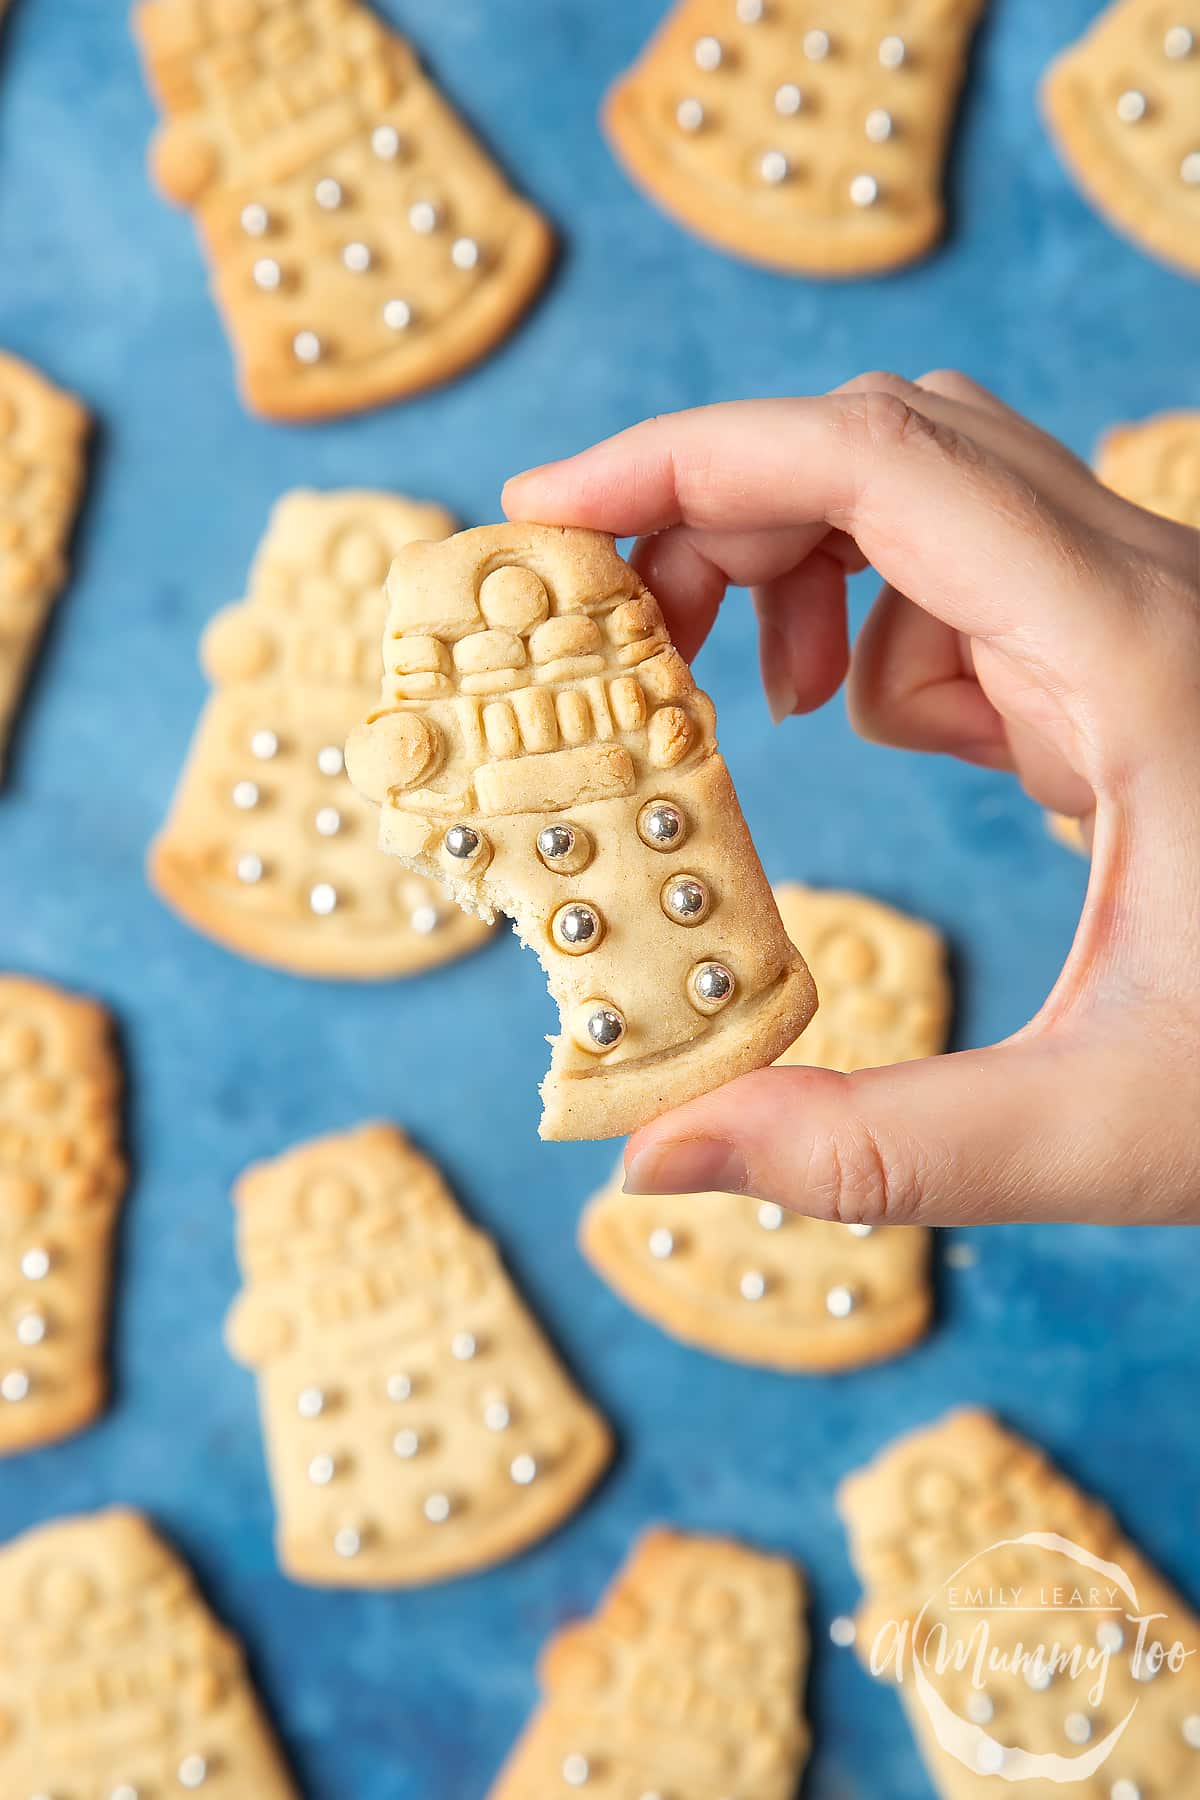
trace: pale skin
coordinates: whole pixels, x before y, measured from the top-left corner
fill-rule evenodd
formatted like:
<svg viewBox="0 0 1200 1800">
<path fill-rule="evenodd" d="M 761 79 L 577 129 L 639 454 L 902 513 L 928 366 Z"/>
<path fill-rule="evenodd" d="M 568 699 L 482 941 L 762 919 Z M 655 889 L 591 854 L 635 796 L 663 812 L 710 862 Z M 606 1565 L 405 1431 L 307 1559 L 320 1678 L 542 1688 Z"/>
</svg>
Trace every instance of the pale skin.
<svg viewBox="0 0 1200 1800">
<path fill-rule="evenodd" d="M 639 536 L 635 560 L 687 657 L 699 650 L 729 585 L 750 587 L 758 619 L 767 699 L 776 720 L 823 705 L 844 685 L 852 723 L 868 739 L 1011 771 L 1037 803 L 1079 818 L 1092 848 L 1091 880 L 1073 946 L 1052 992 L 1031 1022 L 998 1045 L 848 1076 L 809 1068 L 768 1068 L 658 1118 L 631 1138 L 625 1157 L 629 1192 L 744 1192 L 826 1220 L 940 1224 L 1056 1219 L 1112 1223 L 1200 1223 L 1200 535 L 1111 495 L 1071 453 L 961 374 L 937 372 L 914 384 L 894 375 L 869 374 L 824 397 L 720 405 L 647 421 L 572 458 L 518 475 L 504 490 L 509 517 Z M 847 643 L 846 573 L 871 565 L 885 585 L 853 648 Z"/>
</svg>

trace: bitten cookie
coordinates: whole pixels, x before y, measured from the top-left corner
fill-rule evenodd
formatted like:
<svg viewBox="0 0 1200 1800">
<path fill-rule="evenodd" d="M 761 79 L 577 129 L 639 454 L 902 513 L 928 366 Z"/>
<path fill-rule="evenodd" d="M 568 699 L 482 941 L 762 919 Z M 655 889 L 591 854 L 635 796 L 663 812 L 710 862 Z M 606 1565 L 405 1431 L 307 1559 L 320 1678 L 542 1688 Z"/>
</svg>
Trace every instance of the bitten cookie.
<svg viewBox="0 0 1200 1800">
<path fill-rule="evenodd" d="M 0 1719 L 0 1790 L 8 1800 L 150 1800 L 197 1791 L 210 1800 L 298 1800 L 247 1676 L 241 1648 L 215 1621 L 197 1593 L 187 1569 L 137 1512 L 115 1509 L 38 1527 L 0 1549 Z"/>
<path fill-rule="evenodd" d="M 546 1646 L 539 1664 L 544 1697 L 488 1800 L 547 1800 L 579 1790 L 599 1800 L 730 1800 L 792 1800 L 808 1751 L 808 1732 L 798 1712 L 807 1669 L 803 1582 L 794 1563 L 724 1540 L 656 1530 L 642 1537 L 592 1619 L 561 1630 Z"/>
<path fill-rule="evenodd" d="M 1028 1800 L 1055 1800 L 1067 1790 L 1112 1800 L 1183 1800 L 1200 1792 L 1200 1624 L 1102 1508 L 1055 1471 L 1039 1449 L 1003 1428 L 986 1413 L 964 1410 L 899 1440 L 844 1484 L 839 1498 L 854 1561 L 867 1591 L 856 1634 L 864 1660 L 876 1644 L 888 1651 L 902 1631 L 912 1636 L 930 1692 L 922 1699 L 908 1653 L 899 1690 L 939 1794 L 947 1800 L 992 1800 L 1013 1781 Z M 1168 1647 L 1178 1640 L 1187 1654 L 1182 1670 L 1152 1666 L 1155 1641 Z M 1139 1649 L 1139 1617 L 1160 1613 Z"/>
<path fill-rule="evenodd" d="M 134 17 L 150 83 L 166 118 L 151 147 L 152 172 L 163 194 L 192 211 L 211 265 L 214 292 L 235 347 L 246 404 L 267 417 L 302 420 L 374 406 L 445 379 L 486 354 L 516 323 L 544 278 L 553 246 L 542 216 L 518 196 L 419 67 L 409 44 L 352 0 L 143 0 Z"/>
<path fill-rule="evenodd" d="M 806 1024 L 816 1005 L 812 979 L 784 931 L 716 743 L 714 709 L 669 641 L 657 602 L 602 533 L 502 524 L 403 551 L 390 571 L 382 705 L 349 739 L 346 750 L 350 779 L 380 809 L 379 844 L 415 871 L 442 879 L 460 905 L 489 919 L 500 908 L 542 960 L 563 1023 L 544 1088 L 543 1137 L 596 1138 L 618 1134 L 779 1054 Z"/>
<path fill-rule="evenodd" d="M 237 1185 L 238 1243 L 246 1285 L 229 1318 L 227 1339 L 236 1358 L 256 1371 L 278 1522 L 278 1553 L 283 1568 L 299 1580 L 328 1586 L 405 1587 L 446 1579 L 509 1558 L 561 1524 L 594 1485 L 612 1453 L 608 1427 L 570 1381 L 510 1282 L 490 1240 L 464 1220 L 437 1171 L 394 1127 L 378 1124 L 314 1141 L 249 1171 Z"/>
<path fill-rule="evenodd" d="M 639 61 L 614 87 L 605 106 L 605 121 L 615 152 L 649 195 L 701 236 L 751 261 L 815 275 L 858 276 L 919 258 L 941 236 L 945 220 L 941 192 L 946 143 L 965 66 L 969 39 L 985 0 L 854 0 L 853 4 L 792 0 L 680 0 Z"/>
<path fill-rule="evenodd" d="M 1200 410 L 1165 413 L 1142 422 L 1113 428 L 1101 442 L 1096 468 L 1100 480 L 1122 496 L 1151 511 L 1200 530 Z"/>
<path fill-rule="evenodd" d="M 148 874 L 158 892 L 196 928 L 237 952 L 306 976 L 372 978 L 412 974 L 475 949 L 490 933 L 447 902 L 439 885 L 417 875 L 397 873 L 377 852 L 375 812 L 356 795 L 345 775 L 342 746 L 347 732 L 372 701 L 385 603 L 381 587 L 392 556 L 415 537 L 444 535 L 453 525 L 444 510 L 379 493 L 294 491 L 277 504 L 250 575 L 248 598 L 218 614 L 203 637 L 202 658 L 216 689 L 203 712 L 167 823 L 151 849 Z"/>
<path fill-rule="evenodd" d="M 51 608 L 66 578 L 66 547 L 82 492 L 88 415 L 80 403 L 19 359 L 0 352 L 0 779 L 17 706 Z"/>
<path fill-rule="evenodd" d="M 1115 0 L 1086 34 L 1053 64 L 1042 89 L 1046 115 L 1063 158 L 1083 190 L 1114 225 L 1148 251 L 1186 271 L 1200 274 L 1200 9 L 1194 0 Z"/>
<path fill-rule="evenodd" d="M 625 1195 L 620 1172 L 589 1204 L 581 1220 L 580 1239 L 585 1255 L 620 1295 L 672 1335 L 718 1355 L 785 1370 L 838 1370 L 881 1360 L 907 1349 L 927 1328 L 933 1303 L 929 1278 L 929 1234 L 924 1228 L 829 1224 L 788 1212 L 777 1204 L 720 1193 L 655 1196 Z M 822 1000 L 821 1012 L 778 1062 L 853 1070 L 932 1055 L 943 1049 L 951 1005 L 944 946 L 936 930 L 865 896 L 786 884 L 775 891 L 788 935 L 805 945 Z"/>
<path fill-rule="evenodd" d="M 53 1441 L 83 1428 L 103 1409 L 107 1392 L 105 1352 L 113 1228 L 127 1178 L 120 1146 L 120 1074 L 108 1016 L 100 1006 L 31 979 L 0 975 L 0 1259 L 4 1345 L 0 1353 L 0 1455 Z"/>
</svg>

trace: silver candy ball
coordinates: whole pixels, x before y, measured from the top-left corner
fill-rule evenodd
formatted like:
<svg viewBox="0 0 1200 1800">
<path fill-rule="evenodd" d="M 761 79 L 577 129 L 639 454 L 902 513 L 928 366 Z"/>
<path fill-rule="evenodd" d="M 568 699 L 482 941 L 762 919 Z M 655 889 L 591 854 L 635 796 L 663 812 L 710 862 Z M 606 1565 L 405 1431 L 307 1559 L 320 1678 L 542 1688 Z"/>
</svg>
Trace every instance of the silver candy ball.
<svg viewBox="0 0 1200 1800">
<path fill-rule="evenodd" d="M 710 898 L 705 885 L 693 876 L 674 876 L 664 887 L 661 898 L 663 907 L 668 916 L 678 923 L 689 925 L 700 922 L 709 912 Z"/>
<path fill-rule="evenodd" d="M 445 834 L 444 843 L 447 853 L 457 860 L 468 861 L 477 855 L 482 843 L 480 834 L 468 825 L 458 824 L 449 828 Z"/>
<path fill-rule="evenodd" d="M 207 1781 L 208 1767 L 206 1759 L 198 1754 L 191 1754 L 183 1758 L 178 1767 L 177 1776 L 180 1786 L 188 1790 L 197 1790 Z"/>
<path fill-rule="evenodd" d="M 735 984 L 733 974 L 721 963 L 712 962 L 700 965 L 693 978 L 693 987 L 698 999 L 709 1005 L 722 1005 L 732 996 Z"/>
<path fill-rule="evenodd" d="M 599 1049 L 607 1051 L 619 1044 L 625 1035 L 626 1023 L 621 1013 L 615 1008 L 600 1003 L 589 1013 L 586 1023 L 587 1035 Z"/>
<path fill-rule="evenodd" d="M 595 948 L 602 933 L 602 921 L 595 909 L 583 903 L 575 903 L 562 908 L 555 916 L 553 922 L 553 934 L 560 946 L 570 951 L 577 953 Z"/>
<path fill-rule="evenodd" d="M 538 834 L 537 845 L 539 856 L 548 863 L 559 861 L 570 856 L 576 845 L 576 834 L 574 828 L 565 824 L 556 824 L 542 829 Z"/>
<path fill-rule="evenodd" d="M 683 816 L 677 808 L 667 801 L 652 801 L 642 809 L 638 819 L 638 831 L 642 841 L 652 848 L 665 851 L 673 848 L 682 841 L 685 829 Z"/>
</svg>

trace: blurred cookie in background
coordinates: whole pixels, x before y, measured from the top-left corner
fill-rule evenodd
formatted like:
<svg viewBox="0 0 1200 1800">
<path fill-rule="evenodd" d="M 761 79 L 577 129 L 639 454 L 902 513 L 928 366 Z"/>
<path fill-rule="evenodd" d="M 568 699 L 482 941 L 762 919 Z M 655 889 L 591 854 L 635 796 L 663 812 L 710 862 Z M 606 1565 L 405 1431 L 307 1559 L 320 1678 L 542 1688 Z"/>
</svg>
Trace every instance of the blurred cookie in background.
<svg viewBox="0 0 1200 1800">
<path fill-rule="evenodd" d="M 99 1004 L 26 977 L 0 974 L 0 1334 L 0 1455 L 58 1440 L 88 1425 L 104 1407 L 108 1386 L 105 1351 L 114 1227 L 128 1177 L 121 1147 L 121 1075 L 109 1017 Z"/>
<path fill-rule="evenodd" d="M 1087 33 L 1054 62 L 1043 84 L 1043 105 L 1061 154 L 1082 189 L 1115 227 L 1148 251 L 1188 273 L 1200 274 L 1200 17 L 1193 0 L 1118 0 L 1103 11 Z"/>
<path fill-rule="evenodd" d="M 674 1196 L 624 1194 L 621 1171 L 589 1204 L 580 1223 L 580 1242 L 585 1255 L 620 1295 L 670 1334 L 719 1356 L 784 1370 L 823 1371 L 853 1368 L 899 1354 L 925 1334 L 932 1311 L 929 1232 L 925 1228 L 826 1223 L 739 1195 L 709 1193 Z M 784 884 L 774 889 L 786 930 L 806 949 L 821 1001 L 816 1017 L 777 1063 L 853 1070 L 912 1060 L 944 1050 L 952 1006 L 944 943 L 935 929 L 864 895 Z"/>
<path fill-rule="evenodd" d="M 514 1288 L 490 1239 L 465 1220 L 436 1168 L 393 1125 L 375 1124 L 309 1142 L 247 1172 L 236 1186 L 239 1256 L 246 1284 L 227 1321 L 233 1356 L 256 1372 L 277 1515 L 280 1565 L 298 1580 L 326 1586 L 403 1587 L 450 1579 L 511 1557 L 557 1527 L 579 1506 L 611 1458 L 611 1437 L 605 1422 L 576 1389 Z"/>
<path fill-rule="evenodd" d="M 166 1547 L 141 1513 L 117 1508 L 36 1527 L 0 1550 L 0 1627 L 5 1651 L 0 1680 L 0 1789 L 7 1800 L 92 1795 L 109 1800 L 149 1800 L 196 1791 L 215 1800 L 298 1800 L 296 1791 L 247 1676 L 241 1647 L 211 1616 L 182 1561 Z"/>
<path fill-rule="evenodd" d="M 754 263 L 819 276 L 863 276 L 911 262 L 935 244 L 944 229 L 943 181 L 946 146 L 965 69 L 970 37 L 986 0 L 839 0 L 824 7 L 766 0 L 679 0 L 635 66 L 612 89 L 603 109 L 607 133 L 620 160 L 650 197 L 704 238 Z"/>
<path fill-rule="evenodd" d="M 489 1795 L 489 1800 L 544 1800 L 579 1790 L 589 1794 L 712 1800 L 737 1795 L 758 1800 L 793 1800 L 808 1753 L 810 1735 L 800 1711 L 808 1661 L 804 1584 L 795 1563 L 727 1540 L 658 1529 L 642 1536 L 591 1619 L 561 1629 L 542 1651 L 538 1670 L 544 1698 Z"/>
<path fill-rule="evenodd" d="M 66 550 L 83 489 L 89 416 L 81 403 L 19 358 L 0 352 L 0 780 L 18 704 L 52 607 L 67 577 Z"/>
<path fill-rule="evenodd" d="M 1101 441 L 1096 462 L 1096 473 L 1104 483 L 1126 499 L 1173 520 L 1200 529 L 1200 410 L 1167 412 L 1141 422 L 1114 427 Z M 1196 125 L 1200 136 L 1200 114 Z"/>
<path fill-rule="evenodd" d="M 375 406 L 441 381 L 487 354 L 513 327 L 545 278 L 552 252 L 551 233 L 539 212 L 516 195 L 491 159 L 422 71 L 408 43 L 353 0 L 241 0 L 235 5 L 197 6 L 190 0 L 143 0 L 133 16 L 149 82 L 165 117 L 150 147 L 152 175 L 166 197 L 192 211 L 209 260 L 213 290 L 234 346 L 245 404 L 267 418 L 305 420 Z"/>
<path fill-rule="evenodd" d="M 299 975 L 367 979 L 410 975 L 464 954 L 486 942 L 491 928 L 459 911 L 435 882 L 401 871 L 378 850 L 376 812 L 355 792 L 344 771 L 343 740 L 374 700 L 386 609 L 383 585 L 393 555 L 414 538 L 441 537 L 454 528 L 444 509 L 382 493 L 346 490 L 326 494 L 297 490 L 278 501 L 252 568 L 246 598 L 216 615 L 203 636 L 202 659 L 215 688 L 203 711 L 166 825 L 151 848 L 148 865 L 151 884 L 190 924 L 234 951 Z"/>
</svg>

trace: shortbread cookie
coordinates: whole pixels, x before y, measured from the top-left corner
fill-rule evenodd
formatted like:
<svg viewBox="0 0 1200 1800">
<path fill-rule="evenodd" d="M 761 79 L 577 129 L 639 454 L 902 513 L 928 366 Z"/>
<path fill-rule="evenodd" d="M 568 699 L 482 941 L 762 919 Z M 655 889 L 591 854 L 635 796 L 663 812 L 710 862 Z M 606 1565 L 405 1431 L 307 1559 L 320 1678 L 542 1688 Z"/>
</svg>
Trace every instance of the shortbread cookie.
<svg viewBox="0 0 1200 1800">
<path fill-rule="evenodd" d="M 1115 0 L 1081 39 L 1052 65 L 1042 90 L 1046 114 L 1062 155 L 1081 187 L 1112 223 L 1148 251 L 1185 270 L 1200 274 L 1200 13 L 1195 0 Z"/>
<path fill-rule="evenodd" d="M 154 886 L 192 925 L 236 951 L 300 974 L 364 978 L 411 974 L 470 951 L 487 938 L 487 928 L 448 903 L 438 883 L 398 871 L 377 853 L 375 812 L 356 795 L 345 775 L 342 747 L 347 732 L 369 706 L 376 690 L 379 636 L 385 611 L 382 584 L 392 556 L 415 537 L 444 535 L 453 525 L 443 510 L 378 493 L 296 491 L 277 504 L 251 573 L 248 598 L 218 615 L 204 637 L 202 657 L 216 690 L 206 705 L 168 822 L 152 848 L 148 870 Z"/>
<path fill-rule="evenodd" d="M 539 1663 L 544 1699 L 501 1774 L 489 1800 L 544 1800 L 578 1791 L 607 1800 L 793 1800 L 810 1743 L 800 1710 L 808 1657 L 802 1580 L 794 1563 L 728 1541 L 656 1530 L 642 1537 L 592 1619 L 561 1630 L 546 1646 Z"/>
<path fill-rule="evenodd" d="M 4 1344 L 0 1352 L 0 1455 L 53 1441 L 84 1427 L 103 1409 L 107 1391 L 105 1351 L 113 1227 L 127 1177 L 120 1147 L 120 1074 L 108 1016 L 99 1006 L 42 983 L 15 976 L 0 976 L 0 1255 Z"/>
<path fill-rule="evenodd" d="M 626 1195 L 621 1171 L 591 1202 L 581 1220 L 580 1244 L 593 1265 L 627 1301 L 673 1335 L 718 1355 L 786 1370 L 835 1370 L 895 1356 L 923 1335 L 930 1317 L 929 1234 L 924 1228 L 829 1224 L 791 1213 L 776 1204 L 720 1193 L 655 1196 Z M 787 884 L 775 889 L 781 915 L 792 940 L 804 943 L 822 1000 L 820 1013 L 778 1062 L 855 1070 L 934 1054 L 943 1049 L 951 1004 L 943 943 L 937 931 L 865 896 Z"/>
<path fill-rule="evenodd" d="M 821 996 L 821 1011 L 779 1060 L 783 1063 L 822 1067 L 848 1073 L 930 1057 L 945 1050 L 952 1004 L 944 941 L 937 929 L 866 895 L 847 891 L 814 889 L 792 882 L 778 886 L 776 895 L 784 925 L 793 941 L 803 943 Z"/>
<path fill-rule="evenodd" d="M 354 0 L 142 0 L 135 20 L 153 90 L 166 116 L 152 147 L 152 171 L 165 196 L 193 211 L 212 269 L 213 288 L 236 350 L 246 404 L 270 418 L 305 419 L 374 406 L 444 379 L 483 356 L 513 327 L 544 278 L 551 254 L 551 236 L 541 216 L 517 195 L 419 67 L 410 46 Z"/>
<path fill-rule="evenodd" d="M 866 1594 L 856 1634 L 862 1656 L 890 1650 L 903 1629 L 930 1655 L 921 1665 L 930 1694 L 921 1695 L 907 1654 L 899 1690 L 939 1793 L 947 1800 L 993 1800 L 1012 1783 L 1027 1800 L 1055 1800 L 1066 1791 L 1113 1800 L 1180 1800 L 1200 1794 L 1200 1624 L 1103 1509 L 1055 1471 L 1038 1448 L 1005 1430 L 986 1413 L 966 1410 L 900 1440 L 841 1488 L 840 1504 Z M 1188 1656 L 1180 1673 L 1165 1666 L 1151 1673 L 1156 1639 L 1168 1650 L 1178 1640 Z M 965 1666 L 938 1671 L 933 1659 L 941 1645 L 949 1658 L 966 1643 Z M 1139 1617 L 1158 1613 L 1154 1621 L 1139 1654 Z M 1012 1665 L 1017 1645 L 1026 1653 L 1020 1670 Z M 1107 1659 L 1102 1695 L 1092 1692 Z"/>
<path fill-rule="evenodd" d="M 256 1370 L 278 1521 L 278 1551 L 282 1566 L 299 1580 L 330 1586 L 403 1587 L 450 1578 L 508 1558 L 557 1527 L 582 1501 L 610 1458 L 608 1427 L 573 1386 L 509 1281 L 491 1241 L 465 1221 L 435 1168 L 392 1126 L 377 1124 L 312 1142 L 249 1171 L 238 1184 L 239 1254 L 247 1285 L 229 1317 L 228 1338 L 234 1356 Z"/>
<path fill-rule="evenodd" d="M 1200 530 L 1200 410 L 1160 414 L 1139 424 L 1125 425 L 1112 430 L 1101 443 L 1096 471 L 1100 479 L 1117 493 L 1151 511 Z M 1195 53 L 1200 62 L 1200 42 Z"/>
<path fill-rule="evenodd" d="M 82 491 L 88 415 L 80 403 L 19 359 L 0 352 L 0 778 L 18 702 L 53 603 L 66 578 L 66 547 Z"/>
<path fill-rule="evenodd" d="M 500 908 L 542 960 L 563 1023 L 543 1090 L 545 1138 L 613 1136 L 778 1055 L 806 1024 L 816 1004 L 811 977 L 783 929 L 715 740 L 713 708 L 668 638 L 657 602 L 602 533 L 503 524 L 465 532 L 438 545 L 410 545 L 391 567 L 382 705 L 346 744 L 350 777 L 380 808 L 380 844 L 415 871 L 440 877 L 458 903 L 488 919 Z"/>
<path fill-rule="evenodd" d="M 198 1791 L 212 1800 L 295 1800 L 296 1792 L 249 1681 L 241 1647 L 211 1616 L 184 1565 L 136 1511 L 114 1509 L 38 1527 L 0 1549 L 0 1720 L 0 1793 L 15 1800 L 153 1800 Z"/>
<path fill-rule="evenodd" d="M 860 275 L 906 263 L 925 253 L 944 231 L 942 188 L 945 148 L 972 32 L 984 0 L 680 0 L 655 38 L 608 98 L 604 117 L 613 146 L 635 180 L 659 203 L 700 235 L 751 261 L 817 275 Z"/>
</svg>

